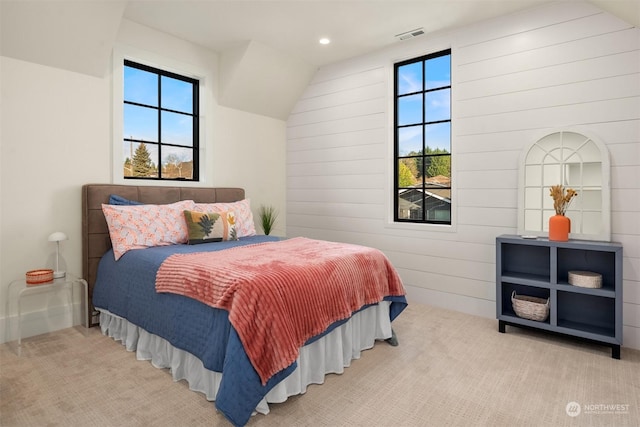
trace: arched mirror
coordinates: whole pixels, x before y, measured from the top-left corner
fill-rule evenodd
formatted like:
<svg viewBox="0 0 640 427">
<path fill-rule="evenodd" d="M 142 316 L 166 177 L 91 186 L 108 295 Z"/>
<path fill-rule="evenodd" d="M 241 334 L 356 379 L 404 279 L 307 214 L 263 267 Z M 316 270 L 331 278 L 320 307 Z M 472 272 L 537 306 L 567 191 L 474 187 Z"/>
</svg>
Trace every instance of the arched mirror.
<svg viewBox="0 0 640 427">
<path fill-rule="evenodd" d="M 547 237 L 549 217 L 555 214 L 553 200 L 550 196 L 550 187 L 559 184 L 577 191 L 578 195 L 571 203 L 566 215 L 571 219 L 571 231 L 570 238 L 610 241 L 610 168 L 608 151 L 602 143 L 595 139 L 573 131 L 559 131 L 544 136 L 525 149 L 522 155 L 520 164 L 518 216 L 518 234 Z"/>
</svg>

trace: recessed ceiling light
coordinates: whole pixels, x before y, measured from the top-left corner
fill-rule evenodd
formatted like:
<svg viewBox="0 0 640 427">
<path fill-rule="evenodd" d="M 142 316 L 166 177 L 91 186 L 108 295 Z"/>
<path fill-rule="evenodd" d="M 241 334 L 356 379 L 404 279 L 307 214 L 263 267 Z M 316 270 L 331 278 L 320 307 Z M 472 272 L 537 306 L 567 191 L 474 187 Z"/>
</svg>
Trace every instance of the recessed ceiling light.
<svg viewBox="0 0 640 427">
<path fill-rule="evenodd" d="M 325 45 L 329 44 L 330 43 L 330 39 L 328 38 L 320 38 L 319 41 L 320 44 Z"/>
</svg>

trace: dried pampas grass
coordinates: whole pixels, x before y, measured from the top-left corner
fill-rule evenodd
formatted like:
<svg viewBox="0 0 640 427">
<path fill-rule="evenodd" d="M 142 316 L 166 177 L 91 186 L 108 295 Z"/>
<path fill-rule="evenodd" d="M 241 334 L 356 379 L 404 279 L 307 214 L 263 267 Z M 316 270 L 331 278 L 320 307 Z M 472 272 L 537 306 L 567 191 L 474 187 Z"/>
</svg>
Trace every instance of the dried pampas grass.
<svg viewBox="0 0 640 427">
<path fill-rule="evenodd" d="M 574 190 L 570 188 L 566 189 L 566 193 L 562 185 L 555 185 L 550 188 L 550 194 L 554 201 L 554 208 L 557 215 L 562 215 L 564 216 L 572 200 L 578 193 Z"/>
</svg>

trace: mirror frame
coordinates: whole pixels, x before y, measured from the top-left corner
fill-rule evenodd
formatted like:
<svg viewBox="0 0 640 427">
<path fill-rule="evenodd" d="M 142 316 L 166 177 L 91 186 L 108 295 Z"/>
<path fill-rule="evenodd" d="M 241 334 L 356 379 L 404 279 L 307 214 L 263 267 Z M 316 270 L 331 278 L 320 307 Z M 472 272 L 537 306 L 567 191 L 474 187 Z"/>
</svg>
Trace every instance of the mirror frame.
<svg viewBox="0 0 640 427">
<path fill-rule="evenodd" d="M 565 129 L 543 134 L 521 152 L 519 167 L 518 202 L 518 234 L 522 235 L 548 238 L 548 228 L 543 225 L 542 230 L 529 230 L 525 228 L 525 211 L 526 165 L 542 165 L 546 163 L 529 163 L 527 159 L 533 148 L 540 147 L 539 143 L 543 140 L 556 137 L 560 143 L 555 149 L 561 149 L 564 135 L 569 133 L 578 135 L 584 138 L 584 143 L 593 142 L 600 152 L 601 174 L 601 223 L 598 228 L 599 232 L 592 234 L 572 232 L 569 238 L 576 239 L 610 241 L 611 237 L 610 174 L 610 162 L 608 150 L 604 144 L 598 139 L 581 130 Z M 582 164 L 582 162 L 556 163 L 561 170 L 570 164 Z M 583 211 L 570 209 L 571 216 L 579 215 L 582 222 Z M 544 207 L 540 207 L 542 217 L 544 222 L 545 216 Z M 581 192 L 578 188 L 578 198 Z"/>
</svg>

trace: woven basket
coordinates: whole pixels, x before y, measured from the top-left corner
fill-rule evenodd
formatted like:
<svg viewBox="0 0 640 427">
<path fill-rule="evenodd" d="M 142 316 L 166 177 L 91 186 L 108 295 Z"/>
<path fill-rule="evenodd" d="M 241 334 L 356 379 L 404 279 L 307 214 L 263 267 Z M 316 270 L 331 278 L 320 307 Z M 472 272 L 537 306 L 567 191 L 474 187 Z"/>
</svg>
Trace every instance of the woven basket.
<svg viewBox="0 0 640 427">
<path fill-rule="evenodd" d="M 40 269 L 36 270 L 31 270 L 26 273 L 26 281 L 27 285 L 34 285 L 47 283 L 53 281 L 53 270 L 49 269 Z"/>
<path fill-rule="evenodd" d="M 548 318 L 549 312 L 549 299 L 545 299 L 531 296 L 518 295 L 513 290 L 511 299 L 513 308 L 517 316 L 527 319 L 537 321 L 544 321 Z"/>
<path fill-rule="evenodd" d="M 602 288 L 602 275 L 598 273 L 587 271 L 568 271 L 568 283 L 575 286 L 589 288 Z"/>
</svg>

